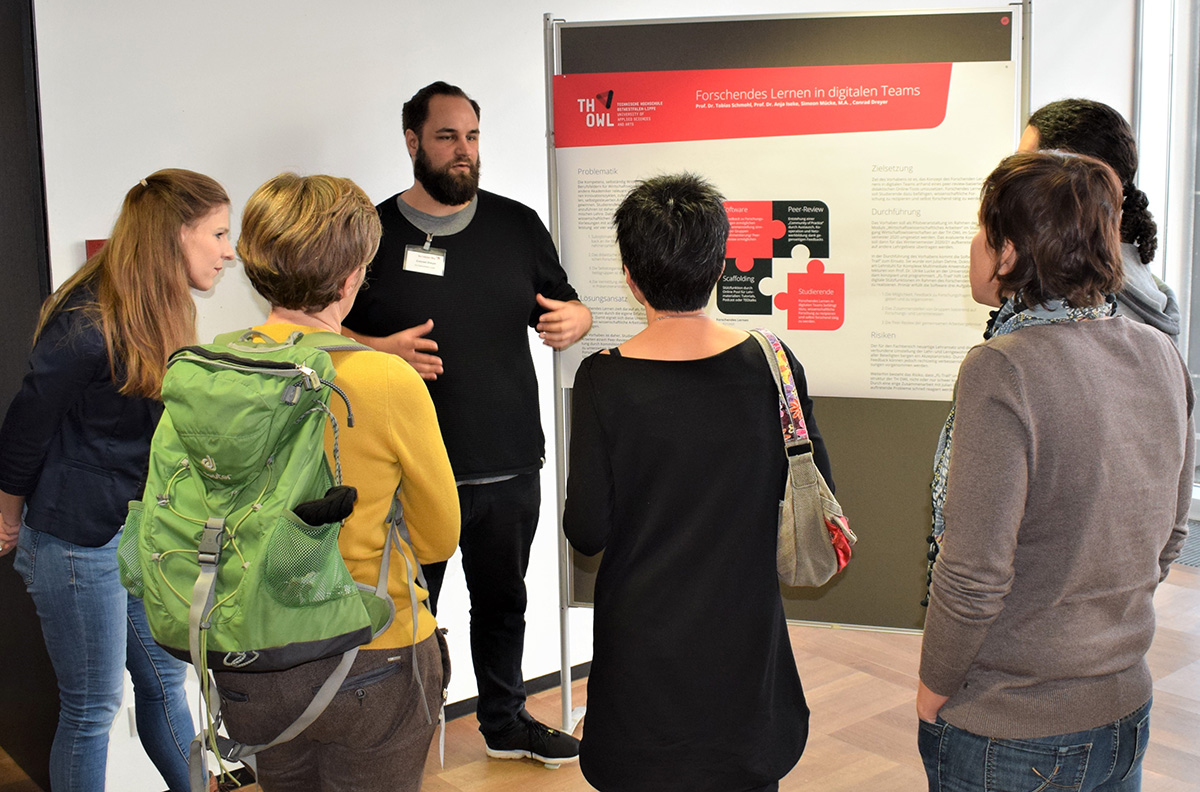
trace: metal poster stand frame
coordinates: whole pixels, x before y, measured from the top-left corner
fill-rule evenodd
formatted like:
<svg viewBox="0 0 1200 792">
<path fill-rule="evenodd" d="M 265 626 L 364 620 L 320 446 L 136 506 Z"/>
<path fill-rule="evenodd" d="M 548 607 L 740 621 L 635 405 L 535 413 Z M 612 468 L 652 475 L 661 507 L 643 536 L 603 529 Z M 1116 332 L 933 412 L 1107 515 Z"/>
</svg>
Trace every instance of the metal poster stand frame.
<svg viewBox="0 0 1200 792">
<path fill-rule="evenodd" d="M 825 435 L 838 438 L 839 499 L 860 528 L 902 513 L 928 526 L 928 476 L 933 447 L 948 405 L 945 401 L 916 401 L 814 397 Z M 622 28 L 643 25 L 685 25 L 693 23 L 768 23 L 778 20 L 786 24 L 809 19 L 895 17 L 1000 12 L 1012 15 L 1011 61 L 1014 71 L 1013 144 L 1028 114 L 1031 0 L 965 9 L 866 13 L 840 13 L 568 23 L 547 14 L 543 15 L 550 233 L 562 250 L 559 178 L 555 142 L 554 78 L 562 74 L 562 33 L 564 28 Z M 562 714 L 562 731 L 572 732 L 586 709 L 572 706 L 569 614 L 572 607 L 586 607 L 591 601 L 579 595 L 578 561 L 561 530 L 567 472 L 570 389 L 562 384 L 562 353 L 554 353 L 554 401 L 558 530 Z M 817 590 L 785 589 L 785 609 L 791 622 L 912 632 L 920 625 L 873 622 L 869 604 L 898 594 L 886 590 L 887 579 L 872 587 L 866 582 L 879 574 L 868 571 L 851 581 L 843 580 Z M 854 481 L 849 474 L 843 484 L 843 469 L 866 467 L 875 504 L 865 502 L 855 510 Z M 853 589 L 862 588 L 858 598 L 867 602 L 867 611 L 844 602 L 845 589 L 830 596 L 841 610 L 832 614 L 820 601 L 831 588 Z M 816 611 L 810 618 L 796 618 L 795 610 L 803 608 Z M 842 452 L 865 446 L 867 457 Z M 862 428 L 866 414 L 879 424 Z M 873 475 L 873 469 L 887 470 L 888 476 Z M 907 478 L 896 471 L 908 470 Z M 906 577 L 909 569 L 896 573 Z M 875 536 L 882 543 L 888 537 Z M 586 574 L 594 574 L 594 564 Z"/>
</svg>

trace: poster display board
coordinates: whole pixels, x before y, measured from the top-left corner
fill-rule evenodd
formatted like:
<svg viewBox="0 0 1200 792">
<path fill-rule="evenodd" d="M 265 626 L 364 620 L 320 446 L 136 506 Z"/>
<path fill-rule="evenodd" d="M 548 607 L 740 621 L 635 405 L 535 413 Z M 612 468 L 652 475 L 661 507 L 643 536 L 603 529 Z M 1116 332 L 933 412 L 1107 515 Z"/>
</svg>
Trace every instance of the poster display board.
<svg viewBox="0 0 1200 792">
<path fill-rule="evenodd" d="M 579 360 L 600 349 L 617 345 L 644 328 L 644 314 L 625 285 L 611 226 L 613 211 L 636 181 L 656 174 L 691 171 L 713 182 L 724 195 L 731 226 L 724 271 L 708 309 L 716 319 L 738 328 L 768 327 L 784 339 L 802 361 L 833 462 L 841 500 L 862 543 L 845 577 L 812 595 L 793 591 L 792 618 L 919 628 L 930 464 L 937 435 L 964 352 L 979 341 L 988 313 L 970 299 L 967 264 L 982 179 L 1013 149 L 1020 130 L 1021 19 L 1019 6 L 965 11 L 555 24 L 552 93 L 552 177 L 560 254 L 572 283 L 594 314 L 592 333 L 560 358 L 558 387 L 570 389 Z M 902 576 L 913 581 L 911 601 L 894 608 L 860 603 L 887 597 L 886 582 Z M 575 602 L 590 602 L 588 560 L 573 563 Z M 850 446 L 851 435 L 867 446 Z"/>
<path fill-rule="evenodd" d="M 1019 85 L 1014 10 L 1007 8 L 979 12 L 561 26 L 560 70 L 552 80 L 561 259 L 596 320 L 592 334 L 564 356 L 561 387 L 570 387 L 579 359 L 641 330 L 640 308 L 625 288 L 611 230 L 612 211 L 635 181 L 660 172 L 694 171 L 712 181 L 726 196 L 731 225 L 726 269 L 710 307 L 715 317 L 739 327 L 769 326 L 802 355 L 814 392 L 827 396 L 948 400 L 962 355 L 978 338 L 986 313 L 970 300 L 965 264 L 982 179 L 1013 146 Z"/>
</svg>

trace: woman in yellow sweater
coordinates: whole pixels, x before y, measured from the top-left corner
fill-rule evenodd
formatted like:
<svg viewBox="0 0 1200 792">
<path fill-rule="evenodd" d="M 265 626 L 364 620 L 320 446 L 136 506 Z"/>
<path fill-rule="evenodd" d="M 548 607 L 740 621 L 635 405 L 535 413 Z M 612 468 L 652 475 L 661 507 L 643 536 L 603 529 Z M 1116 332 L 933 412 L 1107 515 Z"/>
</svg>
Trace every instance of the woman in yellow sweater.
<svg viewBox="0 0 1200 792">
<path fill-rule="evenodd" d="M 448 676 L 448 659 L 434 618 L 424 603 L 428 593 L 418 588 L 418 612 L 413 619 L 405 565 L 391 560 L 389 590 L 397 610 L 390 628 L 360 651 L 345 683 L 324 713 L 295 740 L 258 753 L 258 779 L 264 790 L 420 790 L 426 756 L 435 728 L 418 700 L 423 687 L 429 712 L 437 713 Z M 346 393 L 354 412 L 355 428 L 340 431 L 339 445 L 343 482 L 357 488 L 358 500 L 339 537 L 339 548 L 355 581 L 376 585 L 388 528 L 385 521 L 398 486 L 412 545 L 401 548 L 408 560 L 424 564 L 448 560 L 458 544 L 459 510 L 455 484 L 431 400 L 420 376 L 399 357 L 373 351 L 331 352 L 338 386 Z M 360 188 L 347 178 L 281 174 L 260 187 L 246 204 L 237 251 L 256 290 L 270 303 L 270 315 L 256 330 L 280 342 L 294 332 L 341 331 L 341 321 L 352 306 L 382 232 L 375 208 Z M 243 742 L 269 741 L 296 718 L 339 660 L 336 656 L 277 673 L 218 673 L 223 713 L 232 737 Z M 331 406 L 340 426 L 347 426 L 344 402 L 335 398 Z M 414 642 L 421 685 L 413 678 Z M 333 429 L 327 429 L 326 446 L 332 452 Z"/>
</svg>

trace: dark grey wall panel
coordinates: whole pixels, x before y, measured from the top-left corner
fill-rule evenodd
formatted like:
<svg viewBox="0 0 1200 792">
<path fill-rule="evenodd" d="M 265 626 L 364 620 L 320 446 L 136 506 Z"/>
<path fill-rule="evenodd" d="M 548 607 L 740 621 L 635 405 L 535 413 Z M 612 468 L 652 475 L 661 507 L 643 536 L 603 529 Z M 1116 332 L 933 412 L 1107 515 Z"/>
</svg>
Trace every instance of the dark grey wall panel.
<svg viewBox="0 0 1200 792">
<path fill-rule="evenodd" d="M 933 458 L 939 432 L 950 408 L 949 402 L 816 398 L 813 406 L 827 443 L 838 488 L 837 495 L 859 539 L 850 565 L 833 581 L 820 589 L 787 589 L 784 595 L 785 611 L 789 619 L 902 628 L 922 628 L 925 610 L 919 604 L 925 593 L 927 538 L 931 522 L 930 488 Z"/>
<path fill-rule="evenodd" d="M 924 609 L 919 604 L 925 593 L 927 537 L 931 520 L 930 489 L 933 456 L 939 432 L 950 407 L 948 402 L 830 398 L 815 398 L 814 409 L 829 451 L 837 485 L 837 495 L 859 539 L 850 565 L 830 583 L 818 589 L 784 589 L 785 612 L 788 619 L 919 630 L 923 625 Z M 592 603 L 595 578 L 601 556 L 588 558 L 573 552 L 572 597 L 576 603 Z"/>
<path fill-rule="evenodd" d="M 687 69 L 711 69 L 846 65 L 856 64 L 1006 61 L 1011 57 L 1011 30 L 1006 19 L 1012 12 L 918 14 L 907 12 L 898 15 L 813 17 L 694 21 L 604 23 L 566 27 L 561 30 L 562 74 L 653 71 Z"/>
<path fill-rule="evenodd" d="M 50 286 L 38 110 L 32 0 L 0 0 L 0 235 L 0 409 L 6 409 L 24 374 L 38 309 Z M 12 553 L 0 560 L 0 706 L 0 745 L 43 789 L 49 789 L 48 758 L 58 712 L 57 686 L 32 604 L 12 566 Z"/>
</svg>

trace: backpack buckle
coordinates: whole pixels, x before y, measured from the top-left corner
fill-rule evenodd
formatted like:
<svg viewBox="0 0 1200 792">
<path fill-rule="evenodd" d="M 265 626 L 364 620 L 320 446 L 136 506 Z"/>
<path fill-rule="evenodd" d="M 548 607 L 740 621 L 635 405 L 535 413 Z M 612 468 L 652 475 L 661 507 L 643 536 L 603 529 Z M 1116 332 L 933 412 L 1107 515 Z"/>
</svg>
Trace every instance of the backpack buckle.
<svg viewBox="0 0 1200 792">
<path fill-rule="evenodd" d="M 203 565 L 216 565 L 220 559 L 222 542 L 224 535 L 225 520 L 221 518 L 210 518 L 206 523 L 198 547 L 198 562 Z"/>
<path fill-rule="evenodd" d="M 302 376 L 304 381 L 304 388 L 307 390 L 319 390 L 321 386 L 320 378 L 316 371 L 306 365 L 300 364 L 296 368 Z"/>
</svg>

